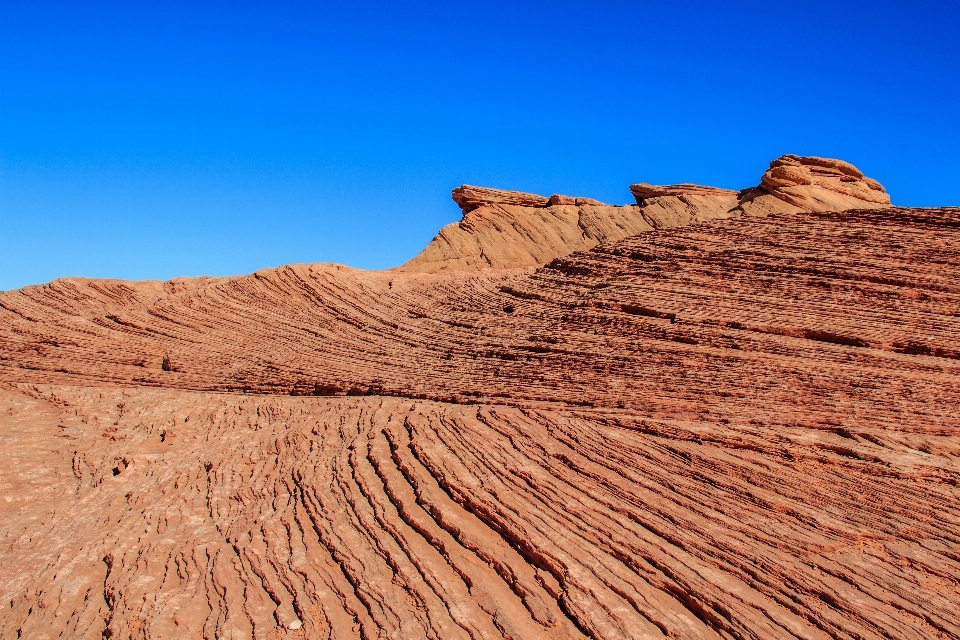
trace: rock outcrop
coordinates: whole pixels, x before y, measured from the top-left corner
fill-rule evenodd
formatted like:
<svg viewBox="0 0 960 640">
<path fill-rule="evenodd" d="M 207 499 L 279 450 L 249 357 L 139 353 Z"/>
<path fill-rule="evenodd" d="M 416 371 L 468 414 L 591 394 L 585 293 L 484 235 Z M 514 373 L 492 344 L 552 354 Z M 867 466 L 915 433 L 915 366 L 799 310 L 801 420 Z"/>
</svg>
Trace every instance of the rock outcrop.
<svg viewBox="0 0 960 640">
<path fill-rule="evenodd" d="M 603 203 L 589 198 L 573 197 L 555 194 L 549 198 L 528 193 L 463 185 L 452 191 L 452 197 L 464 214 L 468 213 L 482 206 L 491 205 L 511 205 L 525 207 L 543 207 L 557 205 L 603 205 Z"/>
<path fill-rule="evenodd" d="M 770 168 L 762 175 L 760 185 L 741 194 L 741 202 L 738 210 L 747 215 L 765 215 L 777 213 L 814 212 L 889 206 L 890 198 L 880 183 L 864 175 L 853 165 L 843 161 L 816 157 L 802 157 L 794 155 L 784 155 L 770 163 Z"/>
<path fill-rule="evenodd" d="M 695 187 L 676 195 L 648 198 L 642 206 L 605 204 L 592 199 L 555 194 L 549 198 L 525 193 L 464 186 L 453 191 L 453 198 L 463 210 L 463 220 L 444 227 L 427 247 L 397 271 L 433 272 L 498 268 L 518 268 L 538 266 L 575 251 L 588 250 L 601 242 L 620 239 L 659 228 L 673 227 L 733 215 L 729 212 L 737 205 L 736 193 L 708 187 Z"/>
<path fill-rule="evenodd" d="M 526 206 L 511 204 L 486 204 L 465 211 L 462 221 L 445 226 L 422 252 L 397 270 L 403 272 L 433 272 L 503 268 L 534 267 L 576 250 L 586 250 L 611 237 L 625 237 L 652 230 L 654 226 L 633 208 L 589 203 L 586 199 L 556 196 L 542 199 L 546 205 Z"/>
<path fill-rule="evenodd" d="M 736 197 L 737 192 L 730 190 L 714 187 L 691 184 L 663 185 L 653 185 L 645 183 L 637 183 L 629 187 L 636 200 L 638 205 L 643 206 L 648 198 L 668 196 L 699 196 Z"/>
<path fill-rule="evenodd" d="M 521 192 L 463 185 L 452 191 L 452 198 L 465 214 L 484 205 L 513 205 L 525 207 L 545 207 L 549 202 L 549 198 L 533 194 Z"/>
<path fill-rule="evenodd" d="M 960 638 L 960 209 L 886 209 L 741 217 L 679 228 L 654 229 L 560 258 L 539 269 L 433 273 L 359 271 L 333 265 L 297 265 L 241 277 L 141 283 L 72 279 L 0 294 L 0 637 L 420 638 Z M 693 195 L 651 195 L 649 201 Z"/>
<path fill-rule="evenodd" d="M 806 211 L 831 211 L 889 206 L 891 200 L 878 182 L 866 177 L 851 164 L 837 160 L 786 155 L 772 162 L 758 187 L 737 192 L 720 188 L 690 184 L 666 185 L 636 184 L 629 186 L 637 204 L 620 206 L 603 204 L 592 199 L 555 195 L 549 198 L 533 194 L 464 185 L 453 190 L 453 199 L 462 208 L 463 220 L 446 226 L 423 251 L 398 270 L 428 272 L 538 266 L 576 251 L 588 250 L 602 242 L 614 241 L 652 230 L 741 215 L 758 216 Z"/>
</svg>

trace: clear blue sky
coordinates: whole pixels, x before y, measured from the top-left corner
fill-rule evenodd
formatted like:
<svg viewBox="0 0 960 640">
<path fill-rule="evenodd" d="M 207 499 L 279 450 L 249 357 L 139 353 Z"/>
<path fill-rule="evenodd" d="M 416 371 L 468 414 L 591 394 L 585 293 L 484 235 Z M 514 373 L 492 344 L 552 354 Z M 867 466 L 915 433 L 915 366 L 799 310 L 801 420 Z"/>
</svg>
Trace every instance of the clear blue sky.
<svg viewBox="0 0 960 640">
<path fill-rule="evenodd" d="M 387 268 L 411 258 L 445 224 L 460 218 L 448 192 L 463 183 L 628 202 L 631 182 L 694 182 L 736 188 L 754 185 L 770 160 L 785 152 L 847 159 L 886 185 L 897 205 L 960 205 L 960 9 L 955 2 L 617 2 L 358 3 L 50 2 L 1 0 L 0 5 L 0 290 L 76 275 L 136 279 L 237 274 L 286 263 L 332 261 L 365 268 Z"/>
</svg>

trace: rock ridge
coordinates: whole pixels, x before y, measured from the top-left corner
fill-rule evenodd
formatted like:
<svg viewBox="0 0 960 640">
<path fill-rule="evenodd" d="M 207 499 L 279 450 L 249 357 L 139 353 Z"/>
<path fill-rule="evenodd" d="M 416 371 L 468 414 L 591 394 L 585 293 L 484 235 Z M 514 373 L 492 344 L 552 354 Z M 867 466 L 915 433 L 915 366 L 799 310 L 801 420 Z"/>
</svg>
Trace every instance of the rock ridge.
<svg viewBox="0 0 960 640">
<path fill-rule="evenodd" d="M 467 185 L 463 185 L 452 190 L 452 198 L 460 207 L 464 214 L 468 213 L 481 206 L 497 204 L 504 205 L 513 205 L 529 207 L 546 207 L 550 199 L 535 194 Z"/>
<path fill-rule="evenodd" d="M 768 170 L 763 174 L 759 186 L 740 193 L 740 203 L 736 210 L 746 215 L 768 215 L 772 213 L 785 213 L 833 211 L 855 208 L 889 206 L 891 201 L 883 186 L 874 179 L 867 177 L 852 164 L 839 160 L 809 156 L 805 157 L 787 154 L 771 162 Z"/>
<path fill-rule="evenodd" d="M 789 213 L 831 211 L 890 206 L 890 199 L 879 182 L 865 176 L 854 165 L 840 160 L 787 154 L 773 161 L 757 186 L 739 191 L 693 184 L 655 185 L 641 182 L 628 187 L 637 204 L 609 205 L 592 199 L 555 194 L 549 197 L 529 193 L 463 185 L 453 190 L 452 197 L 462 210 L 463 220 L 445 226 L 419 254 L 397 270 L 404 271 L 435 272 L 439 271 L 534 267 L 577 251 L 587 250 L 603 242 L 613 241 L 656 229 L 675 227 L 721 218 Z"/>
<path fill-rule="evenodd" d="M 550 640 L 657 638 L 918 640 L 960 637 L 960 208 L 890 208 L 881 187 L 841 161 L 785 155 L 752 188 L 739 192 L 689 185 L 632 185 L 637 203 L 620 207 L 574 197 L 471 191 L 461 224 L 417 268 L 367 271 L 329 264 L 290 265 L 236 277 L 144 282 L 66 278 L 0 295 L 0 638 L 124 638 Z"/>
<path fill-rule="evenodd" d="M 629 189 L 634 196 L 638 205 L 643 206 L 647 198 L 666 196 L 681 196 L 685 195 L 708 196 L 737 196 L 736 191 L 714 187 L 697 185 L 688 183 L 673 185 L 653 185 L 645 183 L 630 185 Z"/>
<path fill-rule="evenodd" d="M 463 185 L 452 190 L 452 198 L 461 209 L 464 215 L 482 206 L 497 205 L 510 205 L 537 208 L 560 205 L 596 205 L 607 206 L 594 199 L 555 194 L 548 198 L 530 193 L 497 189 L 467 185 Z"/>
</svg>

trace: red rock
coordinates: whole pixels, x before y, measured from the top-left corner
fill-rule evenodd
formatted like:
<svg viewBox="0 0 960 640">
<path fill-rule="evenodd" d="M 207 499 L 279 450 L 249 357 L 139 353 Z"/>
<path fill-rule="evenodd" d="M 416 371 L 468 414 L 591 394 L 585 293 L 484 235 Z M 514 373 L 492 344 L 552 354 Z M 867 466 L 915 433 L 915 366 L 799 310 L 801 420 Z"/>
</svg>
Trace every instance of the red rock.
<svg viewBox="0 0 960 640">
<path fill-rule="evenodd" d="M 423 251 L 399 269 L 403 271 L 431 272 L 538 266 L 576 251 L 588 250 L 602 242 L 615 241 L 646 231 L 741 215 L 757 216 L 805 211 L 836 211 L 849 209 L 888 206 L 890 199 L 877 181 L 865 177 L 851 164 L 839 160 L 785 155 L 771 163 L 771 168 L 761 177 L 761 186 L 739 192 L 713 187 L 690 184 L 666 185 L 636 184 L 629 186 L 637 205 L 613 206 L 586 198 L 555 195 L 548 199 L 534 194 L 464 186 L 454 190 L 453 197 L 463 210 L 463 220 L 444 227 Z"/>
<path fill-rule="evenodd" d="M 66 279 L 0 296 L 0 637 L 519 638 L 915 638 L 960 637 L 960 284 L 960 209 L 863 208 L 849 211 L 750 216 L 655 228 L 552 260 L 540 269 L 367 272 L 334 265 L 294 265 L 234 278 L 179 279 L 168 283 Z M 733 195 L 652 195 L 638 212 L 664 216 L 680 203 Z M 582 215 L 598 206 L 559 204 L 522 210 Z"/>
<path fill-rule="evenodd" d="M 452 195 L 453 199 L 461 208 L 465 214 L 483 206 L 498 205 L 510 205 L 526 207 L 542 207 L 560 205 L 603 205 L 603 203 L 593 199 L 555 194 L 549 198 L 528 193 L 463 185 L 453 190 Z"/>
<path fill-rule="evenodd" d="M 653 185 L 645 183 L 640 183 L 629 186 L 631 192 L 637 200 L 638 205 L 643 205 L 647 198 L 667 196 L 682 196 L 686 195 L 701 196 L 736 196 L 735 191 L 720 188 L 690 184 L 666 185 Z"/>
<path fill-rule="evenodd" d="M 465 214 L 483 205 L 513 205 L 529 207 L 542 207 L 548 205 L 548 198 L 528 193 L 487 188 L 468 185 L 463 185 L 452 191 L 452 198 L 461 208 Z"/>
<path fill-rule="evenodd" d="M 430 272 L 503 268 L 517 268 L 537 266 L 579 250 L 587 250 L 604 241 L 615 240 L 654 229 L 676 226 L 733 215 L 730 211 L 738 204 L 735 192 L 707 187 L 690 188 L 683 197 L 652 198 L 642 206 L 626 205 L 622 206 L 608 205 L 588 198 L 554 195 L 541 204 L 537 196 L 492 190 L 487 191 L 510 196 L 493 196 L 481 203 L 476 197 L 465 202 L 463 220 L 444 227 L 424 250 L 397 270 L 405 272 Z M 528 204 L 516 204 L 508 201 L 520 202 L 529 195 Z"/>
<path fill-rule="evenodd" d="M 804 211 L 834 211 L 855 208 L 883 207 L 890 205 L 890 197 L 876 180 L 866 177 L 853 165 L 839 160 L 791 155 L 785 155 L 771 163 L 770 168 L 763 175 L 759 186 L 742 194 L 738 210 L 748 215 L 767 215 L 771 213 L 792 213 Z"/>
<path fill-rule="evenodd" d="M 558 194 L 554 194 L 548 201 L 548 206 L 565 205 L 572 205 L 576 206 L 589 205 L 607 206 L 601 202 L 590 198 L 572 197 Z"/>
</svg>

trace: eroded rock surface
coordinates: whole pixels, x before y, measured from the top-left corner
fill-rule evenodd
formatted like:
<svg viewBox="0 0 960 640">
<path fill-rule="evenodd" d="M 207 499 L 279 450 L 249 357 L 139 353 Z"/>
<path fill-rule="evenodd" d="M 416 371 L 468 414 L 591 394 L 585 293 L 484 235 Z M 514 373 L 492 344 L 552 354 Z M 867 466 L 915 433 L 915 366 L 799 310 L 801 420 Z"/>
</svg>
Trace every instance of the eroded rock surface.
<svg viewBox="0 0 960 640">
<path fill-rule="evenodd" d="M 840 160 L 790 155 L 785 155 L 770 163 L 770 168 L 763 174 L 760 185 L 742 194 L 738 210 L 747 215 L 767 215 L 771 213 L 792 213 L 810 211 L 836 211 L 856 208 L 889 206 L 890 198 L 880 183 L 866 176 L 851 164 Z"/>
<path fill-rule="evenodd" d="M 482 206 L 497 205 L 513 205 L 527 207 L 544 207 L 551 203 L 549 198 L 528 193 L 464 185 L 452 190 L 452 198 L 465 214 Z"/>
<path fill-rule="evenodd" d="M 453 198 L 463 212 L 463 220 L 445 226 L 424 250 L 397 270 L 431 272 L 538 266 L 577 251 L 589 250 L 599 243 L 618 240 L 655 229 L 683 226 L 697 222 L 744 215 L 755 216 L 806 211 L 839 211 L 849 209 L 889 206 L 890 200 L 879 183 L 865 176 L 851 164 L 839 160 L 785 155 L 771 163 L 770 168 L 762 177 L 760 186 L 740 192 L 695 184 L 661 185 L 638 183 L 629 187 L 636 201 L 635 205 L 611 206 L 588 198 L 554 195 L 549 198 L 533 194 L 464 185 L 453 190 Z"/>
<path fill-rule="evenodd" d="M 331 265 L 287 266 L 244 277 L 147 283 L 69 279 L 0 295 L 0 544 L 0 635 L 5 637 L 514 638 L 960 638 L 960 209 L 884 209 L 749 217 L 652 230 L 527 269 L 445 273 L 364 272 Z"/>
<path fill-rule="evenodd" d="M 637 201 L 637 204 L 642 206 L 647 198 L 670 196 L 710 196 L 727 197 L 736 196 L 737 192 L 721 188 L 689 184 L 665 185 L 653 185 L 645 183 L 630 185 L 630 190 Z"/>
</svg>

